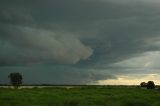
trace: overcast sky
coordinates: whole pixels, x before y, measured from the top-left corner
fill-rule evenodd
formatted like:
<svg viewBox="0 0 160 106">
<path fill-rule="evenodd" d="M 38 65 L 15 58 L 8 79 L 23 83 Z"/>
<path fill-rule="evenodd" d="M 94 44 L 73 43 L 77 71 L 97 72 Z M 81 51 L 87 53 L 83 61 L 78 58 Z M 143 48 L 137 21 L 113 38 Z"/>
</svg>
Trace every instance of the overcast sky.
<svg viewBox="0 0 160 106">
<path fill-rule="evenodd" d="M 8 74 L 12 72 L 21 72 L 24 78 L 24 83 L 31 84 L 31 83 L 40 84 L 44 83 L 55 84 L 132 84 L 138 84 L 142 81 L 154 80 L 156 84 L 160 84 L 160 0 L 1 0 L 0 3 L 0 83 L 8 83 Z"/>
</svg>

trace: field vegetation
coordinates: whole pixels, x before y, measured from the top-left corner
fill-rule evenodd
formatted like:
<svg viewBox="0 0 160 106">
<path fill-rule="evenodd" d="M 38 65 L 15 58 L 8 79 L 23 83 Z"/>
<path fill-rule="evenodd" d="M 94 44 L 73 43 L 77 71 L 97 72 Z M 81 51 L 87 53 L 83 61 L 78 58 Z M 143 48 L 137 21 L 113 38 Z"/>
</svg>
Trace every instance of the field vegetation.
<svg viewBox="0 0 160 106">
<path fill-rule="evenodd" d="M 35 87 L 31 89 L 27 88 L 18 89 L 4 88 L 0 88 L 0 106 L 160 106 L 160 91 L 157 89 L 148 89 L 140 87 L 136 87 L 112 86 L 76 86 L 74 87 L 49 87 L 41 88 Z"/>
</svg>

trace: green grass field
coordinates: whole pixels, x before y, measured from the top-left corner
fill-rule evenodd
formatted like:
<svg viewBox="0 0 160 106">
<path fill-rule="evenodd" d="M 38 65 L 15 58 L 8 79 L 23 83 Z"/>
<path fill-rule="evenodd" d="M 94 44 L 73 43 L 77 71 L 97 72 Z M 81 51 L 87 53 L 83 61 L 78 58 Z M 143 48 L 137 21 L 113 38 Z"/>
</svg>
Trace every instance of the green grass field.
<svg viewBox="0 0 160 106">
<path fill-rule="evenodd" d="M 103 88 L 91 87 L 84 87 L 80 88 L 78 87 L 76 88 L 69 88 L 71 89 L 63 88 L 43 88 L 23 89 L 18 89 L 20 90 L 12 89 L 0 88 L 0 106 L 160 106 L 160 91 L 156 90 L 149 90 L 141 88 L 135 88 L 137 87 L 132 88 L 122 87 L 107 87 Z"/>
</svg>

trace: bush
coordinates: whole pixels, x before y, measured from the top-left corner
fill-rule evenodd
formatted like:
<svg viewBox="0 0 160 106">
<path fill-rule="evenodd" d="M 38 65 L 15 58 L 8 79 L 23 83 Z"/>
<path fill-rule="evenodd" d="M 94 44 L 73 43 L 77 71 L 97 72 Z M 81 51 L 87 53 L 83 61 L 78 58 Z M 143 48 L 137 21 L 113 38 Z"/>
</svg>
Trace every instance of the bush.
<svg viewBox="0 0 160 106">
<path fill-rule="evenodd" d="M 145 82 L 141 82 L 140 86 L 143 87 L 147 87 L 147 83 Z"/>
<path fill-rule="evenodd" d="M 155 87 L 155 85 L 153 81 L 148 81 L 147 85 L 147 89 L 154 89 Z"/>
</svg>

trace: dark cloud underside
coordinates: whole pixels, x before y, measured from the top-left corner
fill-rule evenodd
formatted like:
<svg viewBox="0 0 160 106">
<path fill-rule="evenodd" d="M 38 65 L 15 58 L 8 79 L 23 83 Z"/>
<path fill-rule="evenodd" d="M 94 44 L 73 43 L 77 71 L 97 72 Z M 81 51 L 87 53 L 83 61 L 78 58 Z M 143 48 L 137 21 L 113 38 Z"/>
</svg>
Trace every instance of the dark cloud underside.
<svg viewBox="0 0 160 106">
<path fill-rule="evenodd" d="M 122 62 L 126 60 L 141 56 L 147 52 L 155 52 L 160 50 L 160 7 L 159 9 L 160 2 L 156 0 L 151 1 L 147 0 L 137 0 L 133 1 L 129 0 L 124 0 L 120 1 L 116 0 L 44 0 L 30 0 L 26 1 L 22 0 L 0 0 L 0 61 L 1 80 L 0 80 L 3 84 L 4 77 L 11 72 L 15 71 L 22 72 L 26 77 L 26 83 L 55 83 L 84 84 L 100 80 L 111 79 L 116 79 L 116 76 L 120 74 L 133 73 L 139 72 L 126 68 L 128 66 L 121 66 L 111 65 L 118 62 Z M 143 67 L 139 65 L 140 72 L 144 73 Z M 27 79 L 30 75 L 34 77 L 31 79 Z"/>
</svg>

